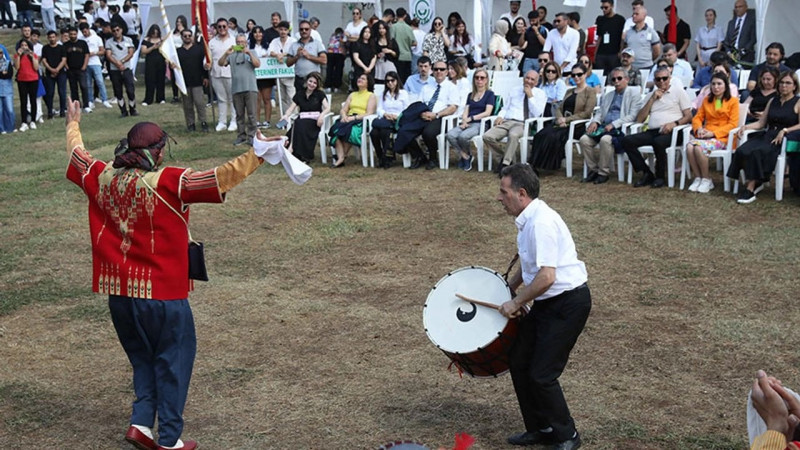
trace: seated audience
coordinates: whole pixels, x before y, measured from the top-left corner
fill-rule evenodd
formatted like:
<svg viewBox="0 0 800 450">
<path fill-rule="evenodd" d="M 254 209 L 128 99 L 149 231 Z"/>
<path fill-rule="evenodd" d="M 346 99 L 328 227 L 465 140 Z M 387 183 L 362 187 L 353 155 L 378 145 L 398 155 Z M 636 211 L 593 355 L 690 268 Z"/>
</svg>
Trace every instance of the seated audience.
<svg viewBox="0 0 800 450">
<path fill-rule="evenodd" d="M 373 93 L 374 81 L 370 75 L 363 73 L 355 80 L 358 90 L 349 94 L 340 111 L 340 118 L 331 128 L 329 135 L 335 150 L 335 154 L 331 164 L 332 169 L 344 166 L 346 158 L 352 145 L 360 147 L 362 143 L 361 139 L 364 117 L 375 113 L 377 101 Z"/>
<path fill-rule="evenodd" d="M 743 204 L 751 203 L 756 200 L 756 196 L 763 188 L 763 183 L 769 181 L 781 150 L 782 142 L 785 136 L 800 129 L 800 107 L 798 93 L 798 77 L 792 72 L 783 72 L 778 79 L 778 96 L 769 101 L 764 112 L 757 122 L 746 125 L 740 129 L 738 134 L 740 138 L 746 130 L 765 130 L 763 134 L 750 136 L 746 142 L 738 147 L 734 154 L 727 176 L 734 179 L 738 179 L 740 170 L 744 170 L 745 186 L 739 193 L 738 203 Z"/>
<path fill-rule="evenodd" d="M 483 118 L 492 115 L 496 100 L 495 94 L 488 87 L 488 72 L 484 69 L 478 68 L 473 75 L 472 90 L 466 100 L 466 105 L 463 109 L 460 125 L 449 130 L 447 134 L 447 140 L 451 147 L 459 153 L 459 162 L 458 167 L 466 171 L 471 170 L 474 158 L 471 152 L 471 139 L 480 134 L 480 123 Z"/>
<path fill-rule="evenodd" d="M 556 62 L 550 61 L 543 66 L 544 78 L 540 87 L 545 92 L 547 99 L 547 103 L 543 115 L 546 117 L 552 117 L 554 114 L 553 106 L 564 99 L 566 92 L 566 85 L 561 76 L 561 68 Z"/>
<path fill-rule="evenodd" d="M 714 67 L 720 64 L 729 64 L 729 59 L 727 53 L 720 51 L 714 51 L 710 57 L 710 63 L 700 68 L 696 71 L 695 76 L 691 85 L 692 88 L 699 89 L 709 84 L 711 79 L 712 71 Z M 733 71 L 730 81 L 738 87 L 739 80 L 738 77 L 738 71 Z"/>
<path fill-rule="evenodd" d="M 712 77 L 710 88 L 710 94 L 703 100 L 692 121 L 693 138 L 686 145 L 686 155 L 692 172 L 696 178 L 687 190 L 691 192 L 708 193 L 715 187 L 709 175 L 708 158 L 713 151 L 726 148 L 730 131 L 739 125 L 739 107 L 738 98 L 732 95 L 728 78 L 723 72 L 716 72 Z"/>
<path fill-rule="evenodd" d="M 696 98 L 692 101 L 693 106 L 693 110 L 698 111 L 706 97 L 708 96 L 711 91 L 711 85 L 709 84 L 698 91 Z M 713 74 L 721 73 L 724 74 L 727 79 L 730 80 L 730 67 L 726 64 L 720 64 L 713 67 Z M 729 82 L 730 93 L 732 97 L 736 98 L 738 102 L 739 94 L 738 87 L 732 83 Z"/>
<path fill-rule="evenodd" d="M 458 97 L 458 108 L 457 113 L 460 114 L 463 110 L 464 105 L 467 98 L 471 91 L 471 87 L 467 78 L 465 68 L 456 61 L 454 60 L 447 63 L 448 69 L 448 80 L 457 87 Z"/>
<path fill-rule="evenodd" d="M 624 135 L 621 129 L 624 124 L 634 122 L 638 113 L 642 106 L 641 91 L 637 86 L 632 87 L 628 85 L 628 71 L 620 66 L 610 72 L 608 76 L 614 86 L 614 90 L 604 94 L 600 101 L 600 107 L 587 127 L 586 132 L 580 139 L 579 143 L 587 165 L 588 170 L 587 177 L 581 182 L 600 184 L 607 182 L 612 168 L 614 156 L 618 149 L 622 153 L 621 139 Z"/>
<path fill-rule="evenodd" d="M 390 136 L 397 130 L 397 120 L 402 112 L 407 108 L 410 103 L 408 93 L 401 88 L 398 72 L 387 72 L 385 79 L 385 88 L 381 96 L 377 100 L 377 118 L 373 120 L 370 135 L 371 140 L 378 158 L 378 165 L 386 170 L 394 164 L 394 152 L 390 152 Z"/>
<path fill-rule="evenodd" d="M 767 67 L 761 71 L 756 87 L 751 91 L 745 103 L 749 105 L 746 123 L 750 123 L 760 119 L 769 101 L 778 96 L 777 85 L 777 81 L 780 74 L 776 68 L 772 67 Z"/>
<path fill-rule="evenodd" d="M 765 51 L 765 62 L 755 65 L 750 72 L 747 85 L 747 90 L 751 90 L 754 89 L 757 83 L 758 77 L 762 70 L 767 67 L 772 67 L 777 69 L 779 73 L 792 70 L 781 62 L 785 56 L 785 52 L 783 44 L 776 42 L 772 42 L 767 47 Z"/>
<path fill-rule="evenodd" d="M 426 56 L 421 56 L 417 61 L 417 73 L 414 74 L 408 77 L 403 87 L 406 92 L 408 92 L 410 101 L 415 102 L 425 86 L 436 84 L 435 79 L 430 76 L 431 68 L 431 60 Z"/>
<path fill-rule="evenodd" d="M 585 81 L 586 85 L 594 90 L 596 94 L 602 93 L 603 87 L 599 77 L 593 72 L 593 66 L 591 60 L 588 55 L 581 55 L 578 60 L 578 64 L 582 65 L 586 68 L 586 72 Z M 569 86 L 576 86 L 576 82 L 575 78 L 569 78 Z"/>
<path fill-rule="evenodd" d="M 565 145 L 567 141 L 571 122 L 575 120 L 581 120 L 590 118 L 596 105 L 597 95 L 595 90 L 587 85 L 585 79 L 588 73 L 585 66 L 578 64 L 571 67 L 571 79 L 576 82 L 576 86 L 565 99 L 556 109 L 555 120 L 549 122 L 534 135 L 529 162 L 535 169 L 554 170 L 559 169 L 565 156 Z M 581 126 L 579 130 L 575 130 L 575 137 L 580 136 L 585 128 Z"/>
<path fill-rule="evenodd" d="M 327 97 L 322 89 L 321 75 L 317 72 L 311 72 L 305 77 L 304 90 L 296 92 L 289 107 L 280 120 L 287 120 L 296 110 L 299 114 L 287 134 L 290 142 L 290 149 L 297 158 L 304 162 L 308 162 L 314 159 L 314 151 L 319 133 L 323 123 L 323 117 L 330 109 Z"/>
</svg>

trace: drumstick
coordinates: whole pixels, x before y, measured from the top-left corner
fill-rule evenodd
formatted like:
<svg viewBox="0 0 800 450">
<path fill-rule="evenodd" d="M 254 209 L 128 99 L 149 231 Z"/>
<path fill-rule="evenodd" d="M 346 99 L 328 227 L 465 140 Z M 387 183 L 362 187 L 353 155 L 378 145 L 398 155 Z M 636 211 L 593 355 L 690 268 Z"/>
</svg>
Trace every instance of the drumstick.
<svg viewBox="0 0 800 450">
<path fill-rule="evenodd" d="M 499 311 L 500 307 L 500 305 L 496 305 L 491 303 L 481 301 L 473 299 L 458 293 L 456 293 L 455 296 L 462 300 L 482 306 L 494 309 Z"/>
</svg>

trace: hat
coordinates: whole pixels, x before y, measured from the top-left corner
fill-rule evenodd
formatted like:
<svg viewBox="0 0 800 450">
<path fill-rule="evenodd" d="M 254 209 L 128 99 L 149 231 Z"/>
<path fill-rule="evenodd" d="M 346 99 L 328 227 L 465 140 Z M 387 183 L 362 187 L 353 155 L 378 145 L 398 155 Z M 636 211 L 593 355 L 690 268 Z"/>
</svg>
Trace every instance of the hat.
<svg viewBox="0 0 800 450">
<path fill-rule="evenodd" d="M 636 56 L 635 55 L 634 51 L 630 48 L 626 48 L 620 53 L 625 54 L 626 54 L 632 57 Z"/>
</svg>

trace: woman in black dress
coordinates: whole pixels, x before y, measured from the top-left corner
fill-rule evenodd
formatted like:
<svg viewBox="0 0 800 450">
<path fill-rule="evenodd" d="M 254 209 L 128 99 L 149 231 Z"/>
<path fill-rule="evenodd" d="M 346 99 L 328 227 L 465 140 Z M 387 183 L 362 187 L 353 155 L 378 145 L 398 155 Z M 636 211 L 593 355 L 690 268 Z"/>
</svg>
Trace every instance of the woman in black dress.
<svg viewBox="0 0 800 450">
<path fill-rule="evenodd" d="M 305 78 L 305 91 L 295 93 L 290 106 L 280 120 L 287 120 L 296 110 L 299 114 L 287 134 L 291 144 L 290 149 L 297 158 L 306 163 L 313 160 L 315 147 L 325 114 L 331 109 L 326 96 L 322 88 L 322 82 L 321 75 L 317 72 L 311 72 Z"/>
<path fill-rule="evenodd" d="M 780 75 L 777 68 L 767 66 L 763 68 L 758 77 L 756 88 L 751 91 L 748 98 L 745 103 L 749 103 L 746 123 L 751 123 L 759 120 L 766 107 L 767 103 L 778 95 L 777 90 L 777 80 Z"/>
<path fill-rule="evenodd" d="M 389 34 L 389 30 L 384 21 L 378 21 L 373 27 L 373 47 L 375 50 L 377 58 L 375 66 L 374 77 L 376 84 L 384 84 L 384 79 L 388 73 L 397 71 L 395 63 L 399 54 L 399 48 L 397 42 Z"/>
<path fill-rule="evenodd" d="M 377 56 L 371 40 L 371 32 L 370 27 L 366 26 L 361 31 L 358 39 L 351 47 L 352 51 L 353 73 L 351 88 L 354 92 L 358 90 L 357 83 L 356 83 L 361 74 L 367 74 L 374 78 L 373 72 L 377 60 Z"/>
<path fill-rule="evenodd" d="M 146 90 L 142 105 L 158 103 L 164 103 L 165 99 L 165 81 L 166 61 L 159 51 L 162 43 L 162 37 L 160 27 L 154 24 L 149 29 L 146 37 L 143 41 L 141 51 L 145 56 L 145 84 Z"/>
<path fill-rule="evenodd" d="M 797 74 L 787 71 L 778 76 L 778 97 L 770 100 L 758 121 L 741 127 L 737 135 L 740 139 L 746 130 L 765 130 L 760 136 L 752 136 L 734 152 L 727 176 L 737 180 L 741 169 L 745 172 L 745 188 L 741 190 L 739 194 L 738 203 L 743 204 L 752 203 L 756 198 L 756 194 L 762 190 L 764 182 L 768 182 L 775 168 L 778 157 L 781 151 L 782 141 L 789 133 L 800 130 L 800 105 L 797 95 L 799 90 Z"/>
<path fill-rule="evenodd" d="M 576 120 L 589 119 L 596 104 L 596 91 L 586 85 L 587 67 L 577 64 L 571 69 L 571 76 L 577 85 L 555 111 L 555 120 L 549 122 L 539 131 L 534 135 L 530 157 L 530 163 L 535 169 L 554 170 L 561 168 L 561 162 L 565 155 L 565 146 L 569 134 L 570 122 Z M 582 125 L 580 130 L 576 130 L 575 139 L 579 138 L 583 131 Z"/>
</svg>

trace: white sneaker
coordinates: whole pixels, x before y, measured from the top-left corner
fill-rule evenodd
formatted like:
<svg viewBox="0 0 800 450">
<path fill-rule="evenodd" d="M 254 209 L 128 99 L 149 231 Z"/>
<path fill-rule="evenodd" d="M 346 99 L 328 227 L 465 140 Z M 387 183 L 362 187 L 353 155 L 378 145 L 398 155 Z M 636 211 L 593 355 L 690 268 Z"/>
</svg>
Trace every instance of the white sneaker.
<svg viewBox="0 0 800 450">
<path fill-rule="evenodd" d="M 85 109 L 84 107 L 84 112 L 87 113 L 92 113 L 93 111 L 90 107 L 86 107 Z"/>
<path fill-rule="evenodd" d="M 146 102 L 141 102 L 141 105 L 144 106 L 148 106 L 148 103 Z"/>
<path fill-rule="evenodd" d="M 22 123 L 19 129 L 20 132 L 24 132 L 28 130 L 29 129 L 27 124 L 26 123 Z"/>
<path fill-rule="evenodd" d="M 162 104 L 165 104 L 166 103 L 165 100 L 163 100 L 158 103 Z"/>
<path fill-rule="evenodd" d="M 697 192 L 699 187 L 704 179 L 697 177 L 688 188 L 689 193 L 690 192 Z"/>
<path fill-rule="evenodd" d="M 707 179 L 702 179 L 702 180 L 698 188 L 697 187 L 697 192 L 702 193 L 709 193 L 714 187 L 713 181 L 709 178 Z"/>
<path fill-rule="evenodd" d="M 43 117 L 41 117 L 38 119 L 38 123 L 43 124 L 45 121 Z"/>
<path fill-rule="evenodd" d="M 94 102 L 97 103 L 103 103 L 103 101 L 99 98 L 95 98 Z"/>
<path fill-rule="evenodd" d="M 228 131 L 237 131 L 237 126 L 236 122 L 231 122 L 227 128 Z"/>
<path fill-rule="evenodd" d="M 112 106 L 110 102 L 109 101 L 106 101 L 102 102 L 102 105 L 107 108 L 112 108 Z"/>
<path fill-rule="evenodd" d="M 29 125 L 29 128 L 33 130 L 37 129 L 36 123 L 32 121 Z"/>
<path fill-rule="evenodd" d="M 218 132 L 222 131 L 226 129 L 226 127 L 224 123 L 218 123 L 218 124 L 215 129 Z"/>
</svg>

